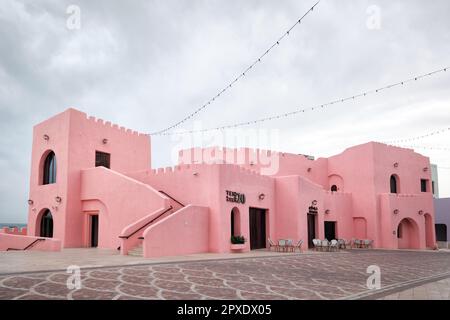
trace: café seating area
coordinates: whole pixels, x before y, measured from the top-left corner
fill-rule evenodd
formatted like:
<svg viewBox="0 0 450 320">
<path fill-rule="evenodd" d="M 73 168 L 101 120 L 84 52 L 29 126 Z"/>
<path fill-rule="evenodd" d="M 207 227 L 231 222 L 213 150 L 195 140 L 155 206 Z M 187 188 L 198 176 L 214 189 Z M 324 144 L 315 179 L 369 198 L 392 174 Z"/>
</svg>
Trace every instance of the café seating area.
<svg viewBox="0 0 450 320">
<path fill-rule="evenodd" d="M 347 249 L 360 248 L 364 249 L 373 248 L 373 240 L 367 239 L 353 239 L 349 240 L 345 239 L 333 239 L 330 241 L 327 239 L 322 240 L 320 239 L 312 239 L 314 251 L 331 252 L 336 252 L 342 249 Z M 279 239 L 276 243 L 269 238 L 268 240 L 269 246 L 269 250 L 274 250 L 278 252 L 296 252 L 297 250 L 302 253 L 302 248 L 303 240 L 299 240 L 295 242 L 291 239 Z"/>
</svg>

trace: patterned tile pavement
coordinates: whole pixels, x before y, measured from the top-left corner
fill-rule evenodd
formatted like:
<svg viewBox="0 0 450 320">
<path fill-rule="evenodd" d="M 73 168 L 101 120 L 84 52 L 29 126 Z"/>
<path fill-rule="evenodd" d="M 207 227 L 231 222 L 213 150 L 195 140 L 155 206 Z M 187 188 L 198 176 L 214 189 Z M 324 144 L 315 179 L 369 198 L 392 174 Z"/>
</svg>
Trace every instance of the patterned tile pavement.
<svg viewBox="0 0 450 320">
<path fill-rule="evenodd" d="M 433 276 L 450 277 L 450 252 L 389 251 L 369 250 L 352 250 L 347 252 L 311 255 L 305 254 L 295 254 L 288 256 L 193 262 L 185 262 L 151 265 L 129 265 L 81 270 L 82 289 L 68 289 L 66 282 L 70 275 L 63 270 L 59 271 L 12 274 L 0 276 L 0 299 L 339 299 L 369 297 L 374 291 L 367 292 L 366 282 L 369 275 L 366 270 L 369 265 L 378 265 L 381 269 L 381 281 L 382 289 L 387 287 L 386 296 L 403 290 L 405 284 L 418 280 Z M 424 284 L 417 282 L 417 286 Z"/>
</svg>

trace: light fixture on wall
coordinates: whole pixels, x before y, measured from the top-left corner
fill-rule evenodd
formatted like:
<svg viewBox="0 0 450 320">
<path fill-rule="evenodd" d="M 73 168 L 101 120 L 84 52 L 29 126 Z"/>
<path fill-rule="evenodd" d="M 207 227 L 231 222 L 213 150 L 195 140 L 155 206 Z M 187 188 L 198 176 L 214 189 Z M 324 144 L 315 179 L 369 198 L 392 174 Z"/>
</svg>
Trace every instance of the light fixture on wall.
<svg viewBox="0 0 450 320">
<path fill-rule="evenodd" d="M 44 134 L 43 136 L 44 140 L 48 141 L 50 137 L 48 136 L 50 135 Z"/>
<path fill-rule="evenodd" d="M 428 167 L 424 167 L 423 170 L 425 172 L 429 171 L 428 170 Z"/>
<path fill-rule="evenodd" d="M 316 206 L 318 202 L 316 201 L 318 200 L 313 200 L 312 203 L 313 206 Z"/>
<path fill-rule="evenodd" d="M 399 209 L 395 209 L 393 212 L 394 214 L 398 214 L 399 213 Z"/>
<path fill-rule="evenodd" d="M 198 176 L 198 172 L 193 172 L 193 174 L 194 176 Z"/>
<path fill-rule="evenodd" d="M 260 193 L 258 197 L 259 199 L 260 200 L 264 200 L 265 196 L 264 192 L 263 194 L 262 192 L 261 195 Z"/>
<path fill-rule="evenodd" d="M 423 213 L 423 210 L 419 210 L 418 213 L 419 215 L 423 215 L 424 211 Z"/>
<path fill-rule="evenodd" d="M 329 208 L 328 210 L 327 208 L 325 211 L 325 214 L 329 214 L 330 212 Z"/>
<path fill-rule="evenodd" d="M 399 164 L 398 162 L 395 162 L 393 166 L 396 168 L 400 165 Z"/>
<path fill-rule="evenodd" d="M 107 144 L 108 143 L 108 139 L 106 138 L 105 137 L 102 141 L 103 144 Z"/>
<path fill-rule="evenodd" d="M 62 199 L 61 197 L 57 196 L 56 195 L 55 200 L 56 202 L 61 203 Z"/>
<path fill-rule="evenodd" d="M 33 205 L 34 203 L 34 201 L 30 199 L 29 198 L 28 203 L 29 205 Z"/>
<path fill-rule="evenodd" d="M 307 168 L 307 172 L 311 172 L 312 168 L 308 167 L 310 168 Z"/>
</svg>

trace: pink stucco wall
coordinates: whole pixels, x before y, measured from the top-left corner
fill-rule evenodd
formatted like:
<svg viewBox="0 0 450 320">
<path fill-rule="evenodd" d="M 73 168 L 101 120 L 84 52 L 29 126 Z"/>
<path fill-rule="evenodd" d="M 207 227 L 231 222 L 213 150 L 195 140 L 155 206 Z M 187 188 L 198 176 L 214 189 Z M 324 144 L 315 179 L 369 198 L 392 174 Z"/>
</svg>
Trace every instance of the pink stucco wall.
<svg viewBox="0 0 450 320">
<path fill-rule="evenodd" d="M 124 228 L 153 212 L 162 208 L 169 208 L 169 203 L 168 199 L 150 186 L 114 171 L 101 167 L 96 168 L 86 169 L 81 172 L 81 199 L 83 203 L 87 202 L 87 206 L 83 206 L 83 211 L 88 213 L 95 212 L 99 215 L 99 247 L 106 248 L 119 248 L 121 241 L 119 238 Z M 84 239 L 90 238 L 85 234 Z M 90 230 L 84 226 L 83 230 Z M 96 203 L 101 204 L 96 207 Z M 89 245 L 85 242 L 85 246 Z"/>
<path fill-rule="evenodd" d="M 85 237 L 82 231 L 85 227 L 86 216 L 82 214 L 83 209 L 81 199 L 81 170 L 95 167 L 95 151 L 111 153 L 111 169 L 119 173 L 150 168 L 150 140 L 148 135 L 141 134 L 93 117 L 88 118 L 86 114 L 74 109 L 69 109 L 64 112 L 53 117 L 35 126 L 33 132 L 33 141 L 31 163 L 30 198 L 33 202 L 29 209 L 28 227 L 30 235 L 39 235 L 39 226 L 40 216 L 45 208 L 50 209 L 53 217 L 54 229 L 54 237 L 60 239 L 65 247 L 85 247 Z M 56 184 L 42 185 L 42 168 L 45 157 L 50 150 L 56 153 L 57 171 Z M 57 196 L 62 198 L 61 204 L 54 201 Z M 49 136 L 48 140 L 43 139 L 44 135 Z M 110 244 L 115 241 L 111 240 L 105 241 Z M 102 142 L 107 139 L 106 145 Z"/>
<path fill-rule="evenodd" d="M 45 238 L 39 237 L 29 236 L 0 233 L 0 251 L 5 251 L 9 249 L 22 250 L 28 246 L 34 244 L 26 250 L 49 251 L 61 251 L 61 242 L 59 239 L 47 238 L 44 240 L 35 242 L 35 240 Z"/>
<path fill-rule="evenodd" d="M 209 230 L 208 226 L 209 222 L 209 211 L 207 207 L 188 205 L 163 219 L 146 229 L 143 235 L 143 251 L 144 257 L 151 257 L 170 256 L 209 252 Z"/>
<path fill-rule="evenodd" d="M 53 238 L 61 241 L 62 247 L 86 247 L 90 245 L 90 215 L 99 215 L 99 247 L 121 249 L 123 255 L 140 243 L 139 237 L 144 236 L 144 253 L 148 256 L 162 254 L 207 250 L 211 252 L 230 252 L 231 212 L 236 212 L 238 232 L 249 240 L 250 234 L 249 208 L 265 209 L 266 215 L 266 238 L 289 238 L 307 241 L 307 214 L 312 202 L 317 202 L 316 237 L 324 238 L 324 221 L 336 221 L 336 238 L 366 238 L 374 240 L 375 247 L 384 248 L 405 247 L 414 242 L 414 247 L 422 249 L 433 247 L 435 240 L 434 230 L 431 226 L 434 222 L 434 211 L 431 192 L 420 192 L 420 179 L 431 180 L 429 159 L 411 150 L 372 142 L 348 148 L 336 156 L 314 160 L 303 155 L 245 148 L 238 149 L 218 148 L 195 148 L 180 151 L 178 166 L 152 170 L 150 164 L 150 137 L 94 118 L 74 109 L 68 110 L 34 126 L 30 186 L 30 200 L 28 226 L 28 236 L 39 236 L 41 217 L 46 208 L 52 212 L 54 227 Z M 186 229 L 180 221 L 188 222 L 200 235 L 193 240 L 195 249 L 185 242 L 181 248 L 169 247 L 149 250 L 150 242 L 162 230 L 166 230 L 165 239 L 175 238 L 177 230 L 186 234 L 193 231 Z M 57 161 L 57 177 L 55 184 L 41 185 L 43 161 L 50 150 L 55 152 Z M 398 239 L 394 233 L 401 221 L 407 221 L 416 240 Z M 95 167 L 95 151 L 111 153 L 111 168 Z M 226 190 L 245 194 L 245 203 L 229 202 L 226 198 Z M 390 177 L 394 173 L 399 179 L 399 195 L 390 194 Z M 153 216 L 171 207 L 169 214 L 150 224 Z M 138 233 L 126 240 L 118 237 L 137 229 Z M 244 244 L 244 251 L 250 250 L 250 241 Z M 334 184 L 338 192 L 329 191 Z M 207 236 L 207 249 L 202 243 Z"/>
</svg>

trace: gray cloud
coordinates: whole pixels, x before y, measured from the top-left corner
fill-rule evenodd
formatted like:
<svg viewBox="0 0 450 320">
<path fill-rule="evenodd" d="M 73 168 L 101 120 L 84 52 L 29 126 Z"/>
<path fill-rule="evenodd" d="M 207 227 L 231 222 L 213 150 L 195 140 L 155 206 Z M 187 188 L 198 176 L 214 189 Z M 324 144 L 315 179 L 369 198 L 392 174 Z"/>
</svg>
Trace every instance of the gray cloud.
<svg viewBox="0 0 450 320">
<path fill-rule="evenodd" d="M 152 132 L 174 123 L 212 97 L 262 53 L 316 1 L 269 1 L 213 0 L 171 1 L 58 1 L 54 0 L 26 1 L 3 0 L 0 9 L 0 165 L 3 178 L 0 183 L 0 222 L 26 221 L 32 130 L 33 125 L 71 106 L 91 114 L 143 132 Z M 447 16 L 450 11 L 450 3 L 445 0 L 427 1 L 410 1 L 322 0 L 316 10 L 254 70 L 195 119 L 207 127 L 244 121 L 328 101 L 436 69 L 450 64 L 450 21 Z M 450 122 L 450 73 L 438 76 L 375 96 L 297 117 L 262 124 L 256 127 L 280 130 L 280 151 L 328 156 L 340 152 L 347 146 L 372 140 L 388 140 L 418 135 L 448 126 Z M 153 167 L 169 165 L 172 149 L 177 143 L 168 137 L 153 137 Z M 76 3 L 81 9 L 81 29 L 72 31 L 66 28 L 66 7 Z M 369 30 L 366 25 L 369 5 L 377 5 L 381 11 L 381 29 Z M 449 151 L 418 150 L 440 165 L 450 167 Z M 450 197 L 450 170 L 441 170 L 441 194 Z M 422 140 L 419 145 L 448 145 L 448 134 Z M 182 127 L 192 130 L 192 121 Z"/>
</svg>

